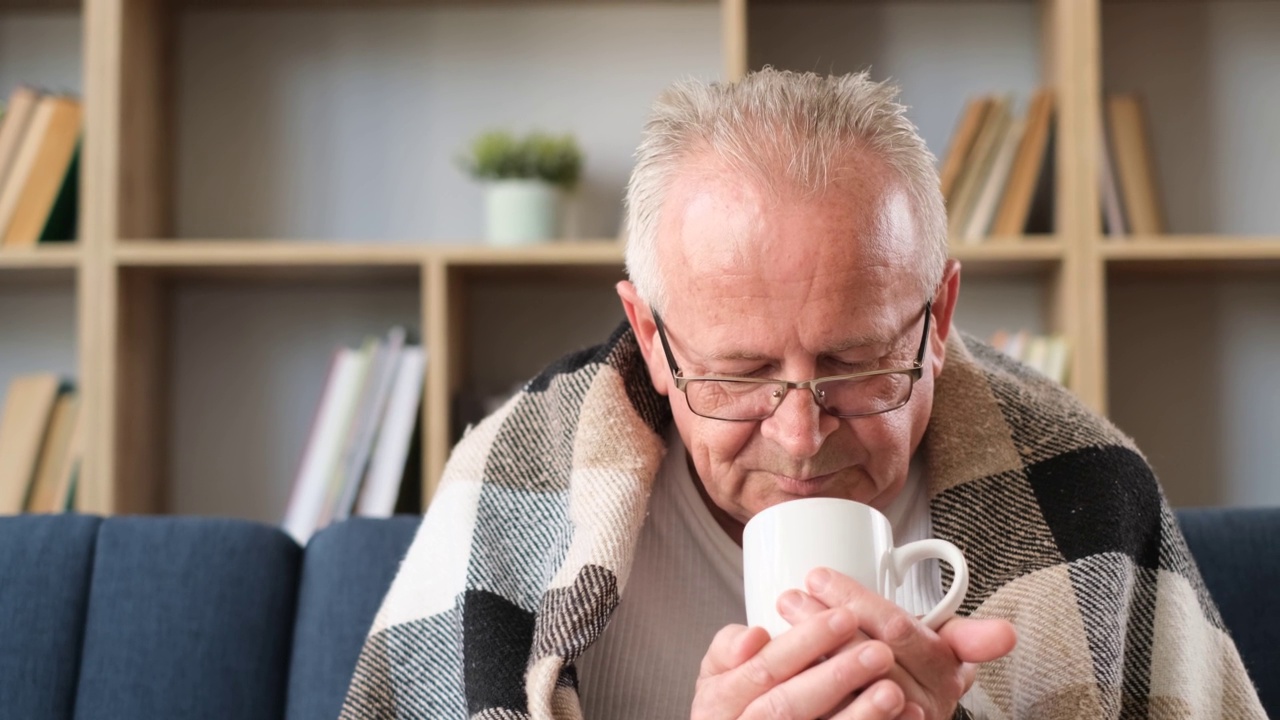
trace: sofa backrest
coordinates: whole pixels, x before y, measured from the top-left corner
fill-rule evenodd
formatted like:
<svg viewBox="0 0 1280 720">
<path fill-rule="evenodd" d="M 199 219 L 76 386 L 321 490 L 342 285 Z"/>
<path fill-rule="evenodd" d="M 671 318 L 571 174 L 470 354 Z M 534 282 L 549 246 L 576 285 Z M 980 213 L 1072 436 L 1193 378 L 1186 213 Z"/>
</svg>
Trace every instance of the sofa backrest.
<svg viewBox="0 0 1280 720">
<path fill-rule="evenodd" d="M 1203 508 L 1178 511 L 1179 523 L 1207 586 L 1258 690 L 1269 717 L 1280 718 L 1280 616 L 1274 612 L 1280 596 L 1280 508 L 1251 509 L 1237 508 Z"/>
<path fill-rule="evenodd" d="M 411 542 L 420 522 L 418 517 L 397 517 L 388 520 L 352 519 L 326 528 L 313 537 L 308 544 L 303 565 L 288 690 L 287 720 L 332 720 L 338 716 L 361 649 L 377 611 Z"/>
<path fill-rule="evenodd" d="M 0 517 L 0 715 L 58 720 L 242 718 L 247 719 L 330 720 L 337 717 L 366 634 L 418 526 L 418 517 L 347 521 L 316 534 L 304 552 L 282 531 L 246 521 L 196 518 L 59 516 Z M 1276 587 L 1280 587 L 1280 510 L 1180 510 L 1178 518 L 1210 590 L 1272 717 L 1280 717 L 1280 617 L 1271 613 Z"/>
<path fill-rule="evenodd" d="M 60 720 L 73 718 L 86 611 L 88 604 L 99 518 L 69 516 L 52 523 L 45 517 L 20 516 L 0 519 L 0 713 L 6 717 Z"/>
<path fill-rule="evenodd" d="M 241 718 L 247 720 L 278 720 L 285 710 L 285 692 L 302 553 L 296 543 L 277 529 L 242 521 L 185 517 L 107 518 L 99 529 L 76 703 L 76 720 L 117 720 L 121 718 Z"/>
<path fill-rule="evenodd" d="M 302 550 L 287 536 L 273 528 L 236 520 L 152 517 L 98 519 L 80 516 L 6 517 L 0 525 L 0 708 L 6 717 L 93 720 L 129 718 L 231 718 L 277 720 L 283 718 Z"/>
</svg>

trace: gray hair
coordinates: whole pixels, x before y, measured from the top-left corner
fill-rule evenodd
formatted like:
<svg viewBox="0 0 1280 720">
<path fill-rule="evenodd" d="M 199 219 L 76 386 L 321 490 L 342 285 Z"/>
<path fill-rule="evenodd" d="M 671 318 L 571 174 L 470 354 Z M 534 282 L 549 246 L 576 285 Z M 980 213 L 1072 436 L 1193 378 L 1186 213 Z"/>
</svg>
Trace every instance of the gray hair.
<svg viewBox="0 0 1280 720">
<path fill-rule="evenodd" d="M 626 195 L 626 269 L 641 298 L 661 313 L 668 297 L 657 259 L 657 231 L 666 191 L 690 158 L 707 152 L 773 189 L 780 179 L 789 187 L 815 193 L 824 190 L 833 165 L 848 158 L 850 150 L 865 150 L 882 161 L 902 181 L 922 243 L 918 274 L 923 297 L 930 298 L 941 280 L 947 256 L 947 221 L 934 158 L 898 100 L 899 88 L 871 80 L 866 72 L 832 77 L 765 68 L 731 84 L 682 81 L 670 86 L 658 99 L 644 129 Z"/>
</svg>

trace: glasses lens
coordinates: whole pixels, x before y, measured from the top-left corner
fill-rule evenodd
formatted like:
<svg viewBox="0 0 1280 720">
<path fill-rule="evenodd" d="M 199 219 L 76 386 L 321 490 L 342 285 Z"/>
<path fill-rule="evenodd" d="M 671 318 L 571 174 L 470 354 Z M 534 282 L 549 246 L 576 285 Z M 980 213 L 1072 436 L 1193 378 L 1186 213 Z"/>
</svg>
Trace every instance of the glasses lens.
<svg viewBox="0 0 1280 720">
<path fill-rule="evenodd" d="M 686 385 L 685 392 L 691 410 L 697 414 L 713 418 L 733 420 L 763 419 L 771 414 L 781 398 L 783 388 L 779 384 L 746 382 L 726 380 L 693 380 Z"/>
<path fill-rule="evenodd" d="M 818 384 L 816 388 L 824 406 L 830 413 L 841 416 L 870 415 L 889 411 L 902 406 L 909 399 L 913 382 L 913 375 L 906 372 L 896 372 L 872 376 L 826 381 Z"/>
</svg>

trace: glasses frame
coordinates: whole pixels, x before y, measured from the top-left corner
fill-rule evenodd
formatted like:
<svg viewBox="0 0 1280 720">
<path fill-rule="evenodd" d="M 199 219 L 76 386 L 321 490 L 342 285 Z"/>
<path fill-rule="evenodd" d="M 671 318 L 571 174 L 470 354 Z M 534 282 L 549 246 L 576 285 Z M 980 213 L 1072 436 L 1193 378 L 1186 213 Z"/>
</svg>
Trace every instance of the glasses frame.
<svg viewBox="0 0 1280 720">
<path fill-rule="evenodd" d="M 820 410 L 830 415 L 845 418 L 873 416 L 901 408 L 909 402 L 916 382 L 922 377 L 924 355 L 927 347 L 931 322 L 931 310 L 932 300 L 927 300 L 924 306 L 924 328 L 915 361 L 911 367 L 886 369 L 815 378 L 805 381 L 791 381 L 767 378 L 753 378 L 725 375 L 684 376 L 683 371 L 678 365 L 670 346 L 664 324 L 658 312 L 651 308 L 651 312 L 667 362 L 677 389 L 684 395 L 691 411 L 700 416 L 728 422 L 757 422 L 772 416 L 781 405 L 791 389 L 808 389 Z M 782 392 L 768 414 L 759 417 L 743 418 L 722 418 L 697 412 L 689 402 L 686 388 L 688 384 L 697 381 L 724 381 L 779 386 Z M 843 414 L 834 412 L 825 406 L 817 386 L 823 383 L 889 374 L 907 374 L 911 381 L 906 395 L 900 404 L 870 413 Z"/>
</svg>

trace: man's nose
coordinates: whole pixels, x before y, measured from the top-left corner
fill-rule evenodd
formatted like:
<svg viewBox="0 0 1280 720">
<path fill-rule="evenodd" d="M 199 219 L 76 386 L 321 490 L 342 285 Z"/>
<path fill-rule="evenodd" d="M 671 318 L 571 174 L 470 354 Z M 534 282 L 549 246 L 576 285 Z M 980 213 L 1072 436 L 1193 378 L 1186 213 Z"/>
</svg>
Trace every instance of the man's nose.
<svg viewBox="0 0 1280 720">
<path fill-rule="evenodd" d="M 790 388 L 773 415 L 761 422 L 761 431 L 764 436 L 777 444 L 792 457 L 805 458 L 814 456 L 838 424 L 838 419 L 822 411 L 811 390 L 804 388 Z"/>
</svg>

